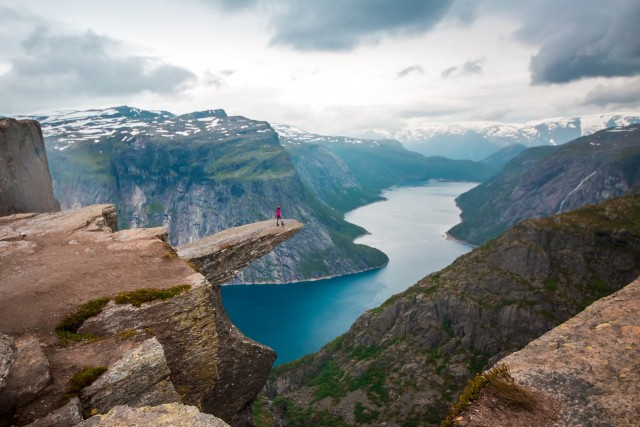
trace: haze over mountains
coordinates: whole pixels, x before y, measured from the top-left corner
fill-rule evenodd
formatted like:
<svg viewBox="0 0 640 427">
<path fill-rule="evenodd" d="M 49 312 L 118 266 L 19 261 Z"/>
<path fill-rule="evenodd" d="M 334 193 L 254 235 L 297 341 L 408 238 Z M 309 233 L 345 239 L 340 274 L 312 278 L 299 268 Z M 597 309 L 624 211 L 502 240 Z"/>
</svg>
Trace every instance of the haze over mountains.
<svg viewBox="0 0 640 427">
<path fill-rule="evenodd" d="M 554 118 L 533 121 L 522 124 L 514 124 L 494 122 L 462 122 L 446 124 L 436 123 L 426 123 L 397 131 L 374 130 L 366 135 L 372 137 L 395 139 L 401 142 L 409 149 L 428 155 L 440 155 L 454 159 L 482 160 L 501 148 L 516 144 L 521 144 L 527 147 L 542 145 L 559 145 L 583 136 L 589 135 L 601 129 L 640 123 L 640 113 L 636 112 L 614 113 L 595 114 L 576 117 Z"/>
</svg>

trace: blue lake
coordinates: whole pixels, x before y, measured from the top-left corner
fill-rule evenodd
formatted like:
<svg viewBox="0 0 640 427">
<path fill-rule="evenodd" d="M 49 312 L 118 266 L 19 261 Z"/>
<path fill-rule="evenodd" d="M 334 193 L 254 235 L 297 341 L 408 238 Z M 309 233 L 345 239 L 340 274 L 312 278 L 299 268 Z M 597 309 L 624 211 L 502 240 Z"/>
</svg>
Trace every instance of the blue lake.
<svg viewBox="0 0 640 427">
<path fill-rule="evenodd" d="M 238 285 L 222 287 L 223 304 L 231 320 L 247 336 L 274 349 L 279 354 L 275 364 L 287 362 L 318 350 L 325 344 L 348 330 L 352 323 L 365 311 L 378 306 L 391 296 L 406 289 L 423 277 L 448 265 L 459 256 L 469 251 L 472 247 L 445 237 L 446 231 L 459 222 L 459 210 L 455 204 L 454 198 L 478 184 L 472 183 L 430 182 L 419 185 L 395 187 L 383 192 L 382 196 L 388 199 L 353 210 L 344 216 L 346 220 L 364 227 L 371 233 L 355 241 L 377 248 L 389 255 L 389 264 L 383 269 L 330 279 L 282 285 Z"/>
</svg>

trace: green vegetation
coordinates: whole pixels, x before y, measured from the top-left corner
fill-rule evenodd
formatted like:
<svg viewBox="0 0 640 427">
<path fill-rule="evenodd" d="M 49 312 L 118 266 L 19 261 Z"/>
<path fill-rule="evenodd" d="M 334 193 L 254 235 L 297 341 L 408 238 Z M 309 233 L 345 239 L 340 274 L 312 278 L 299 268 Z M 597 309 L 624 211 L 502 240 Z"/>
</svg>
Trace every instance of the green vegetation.
<svg viewBox="0 0 640 427">
<path fill-rule="evenodd" d="M 555 292 L 558 288 L 557 282 L 554 278 L 550 277 L 546 277 L 543 282 L 544 286 L 545 289 L 550 292 Z"/>
<path fill-rule="evenodd" d="M 500 364 L 486 372 L 478 374 L 469 381 L 456 402 L 450 407 L 449 414 L 442 422 L 441 426 L 446 427 L 455 426 L 454 420 L 474 401 L 478 399 L 482 390 L 488 387 L 503 402 L 509 406 L 531 411 L 537 404 L 536 398 L 532 393 L 515 383 L 506 364 Z"/>
<path fill-rule="evenodd" d="M 355 419 L 358 424 L 369 424 L 378 420 L 380 416 L 380 413 L 376 411 L 370 410 L 363 406 L 360 402 L 356 402 L 354 410 L 354 415 Z"/>
<path fill-rule="evenodd" d="M 383 365 L 379 360 L 366 367 L 368 368 L 357 378 L 349 381 L 349 391 L 354 391 L 360 389 L 365 391 L 370 401 L 377 405 L 382 406 L 389 401 L 389 392 L 384 386 L 386 378 L 388 375 L 389 368 Z"/>
<path fill-rule="evenodd" d="M 306 427 L 310 426 L 319 427 L 351 427 L 340 415 L 333 414 L 326 410 L 315 411 L 311 408 L 303 409 L 294 404 L 290 399 L 279 397 L 273 400 L 272 405 L 280 409 L 284 414 L 287 427 Z"/>
<path fill-rule="evenodd" d="M 327 363 L 316 377 L 311 380 L 310 385 L 315 386 L 314 398 L 316 402 L 326 397 L 332 397 L 335 403 L 348 392 L 345 385 L 342 380 L 345 375 L 344 372 L 339 369 L 335 360 L 332 360 Z"/>
<path fill-rule="evenodd" d="M 85 366 L 73 375 L 66 390 L 65 395 L 67 399 L 78 395 L 81 391 L 81 390 L 90 385 L 102 375 L 108 368 L 104 366 Z"/>
<path fill-rule="evenodd" d="M 89 301 L 73 312 L 69 314 L 57 325 L 55 329 L 61 341 L 62 345 L 66 345 L 71 341 L 78 341 L 95 339 L 98 337 L 88 334 L 81 334 L 77 332 L 84 322 L 87 319 L 100 313 L 104 307 L 111 299 L 107 297 L 103 297 Z"/>
<path fill-rule="evenodd" d="M 254 400 L 251 407 L 252 414 L 254 422 L 257 427 L 275 427 L 275 422 L 274 418 L 267 408 L 265 398 L 259 394 Z"/>
<path fill-rule="evenodd" d="M 131 304 L 136 307 L 140 306 L 144 303 L 160 299 L 161 300 L 166 300 L 176 296 L 191 288 L 191 285 L 187 284 L 181 284 L 168 289 L 164 289 L 144 288 L 132 291 L 118 293 L 113 300 L 118 304 Z"/>
</svg>

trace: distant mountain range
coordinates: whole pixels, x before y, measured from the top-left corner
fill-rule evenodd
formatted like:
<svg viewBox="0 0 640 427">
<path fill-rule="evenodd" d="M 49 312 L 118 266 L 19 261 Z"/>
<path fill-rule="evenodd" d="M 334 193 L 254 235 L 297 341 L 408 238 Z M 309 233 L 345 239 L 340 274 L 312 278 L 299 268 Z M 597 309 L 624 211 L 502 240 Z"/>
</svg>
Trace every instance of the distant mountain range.
<svg viewBox="0 0 640 427">
<path fill-rule="evenodd" d="M 318 137 L 290 127 L 280 126 L 278 134 L 268 123 L 237 116 L 230 117 L 222 110 L 210 110 L 178 115 L 165 111 L 149 111 L 123 106 L 103 110 L 69 111 L 32 117 L 41 123 L 46 145 L 55 194 L 64 209 L 99 203 L 116 203 L 121 228 L 167 226 L 172 245 L 181 245 L 230 227 L 271 218 L 276 206 L 281 205 L 285 218 L 295 218 L 306 225 L 299 235 L 242 271 L 236 281 L 246 283 L 276 283 L 314 279 L 352 273 L 383 266 L 388 258 L 376 249 L 352 243 L 355 237 L 366 231 L 343 220 L 346 211 L 378 199 L 380 190 L 392 185 L 435 178 L 483 181 L 498 170 L 486 164 L 425 157 L 409 151 L 396 141 L 376 141 L 334 137 Z"/>
<path fill-rule="evenodd" d="M 590 135 L 601 129 L 640 123 L 640 112 L 614 113 L 588 115 L 576 117 L 547 119 L 520 124 L 512 124 L 493 122 L 463 122 L 447 124 L 433 123 L 425 123 L 414 128 L 391 132 L 384 130 L 375 130 L 366 135 L 369 137 L 398 140 L 409 149 L 428 156 L 439 155 L 454 159 L 482 160 L 500 149 L 510 145 L 519 144 L 529 147 L 544 145 L 559 145 L 583 136 Z"/>
<path fill-rule="evenodd" d="M 547 216 L 579 208 L 585 205 L 598 203 L 611 198 L 640 191 L 640 125 L 629 126 L 602 130 L 560 146 L 533 147 L 522 152 L 510 161 L 499 173 L 457 198 L 457 202 L 462 211 L 462 222 L 448 231 L 453 237 L 478 245 L 497 236 L 523 219 Z"/>
</svg>

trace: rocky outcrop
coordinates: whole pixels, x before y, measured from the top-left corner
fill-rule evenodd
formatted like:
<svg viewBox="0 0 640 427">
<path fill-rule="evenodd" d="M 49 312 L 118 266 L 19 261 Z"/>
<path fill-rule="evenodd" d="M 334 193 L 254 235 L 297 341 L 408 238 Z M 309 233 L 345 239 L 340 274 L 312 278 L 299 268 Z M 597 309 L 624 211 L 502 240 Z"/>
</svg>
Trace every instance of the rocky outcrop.
<svg viewBox="0 0 640 427">
<path fill-rule="evenodd" d="M 549 216 L 638 191 L 640 187 L 640 176 L 637 172 L 640 166 L 640 125 L 604 130 L 557 147 L 539 147 L 526 150 L 507 164 L 501 172 L 455 199 L 462 212 L 462 222 L 447 232 L 454 237 L 478 245 L 498 236 L 512 226 L 525 219 Z"/>
<path fill-rule="evenodd" d="M 274 223 L 270 220 L 232 228 L 201 239 L 193 243 L 176 247 L 176 251 L 181 258 L 193 262 L 211 283 L 225 283 L 239 273 L 238 266 L 248 265 L 252 260 L 262 257 L 272 250 L 273 246 L 284 242 L 297 233 L 302 229 L 302 224 L 295 220 L 287 220 L 283 226 L 276 226 L 274 232 Z"/>
<path fill-rule="evenodd" d="M 16 408 L 22 406 L 31 401 L 48 385 L 51 380 L 49 363 L 42 350 L 39 341 L 33 336 L 26 335 L 19 337 L 16 341 L 16 346 L 17 352 L 15 361 L 11 367 L 6 378 L 6 384 L 4 388 L 0 390 L 0 407 L 5 408 Z"/>
<path fill-rule="evenodd" d="M 69 393 L 75 375 L 87 368 L 105 372 L 89 385 L 82 385 L 78 404 L 84 416 L 106 412 L 115 406 L 144 407 L 170 402 L 188 403 L 228 420 L 232 425 L 251 425 L 250 404 L 264 384 L 275 357 L 273 350 L 247 339 L 230 323 L 223 309 L 220 294 L 221 281 L 302 229 L 302 225 L 291 221 L 284 227 L 259 223 L 228 231 L 216 239 L 224 245 L 211 244 L 215 237 L 201 244 L 193 263 L 185 261 L 164 240 L 167 231 L 163 228 L 114 231 L 117 221 L 113 205 L 99 205 L 49 214 L 19 214 L 0 218 L 0 332 L 15 337 L 15 351 L 12 338 L 3 339 L 1 366 L 8 372 L 2 377 L 6 384 L 0 392 L 1 405 L 0 416 L 17 425 L 69 418 L 74 411 L 71 407 L 64 408 L 64 395 Z M 203 269 L 211 273 L 212 283 L 198 272 L 195 262 L 208 258 L 220 260 L 219 266 Z M 87 307 L 100 300 L 99 308 L 87 314 Z M 71 323 L 60 321 L 71 316 L 83 316 Z"/>
<path fill-rule="evenodd" d="M 228 424 L 217 418 L 211 415 L 200 413 L 196 407 L 177 404 L 165 404 L 161 406 L 137 408 L 131 408 L 127 406 L 117 406 L 112 409 L 105 415 L 97 415 L 77 425 L 76 427 L 115 427 L 133 425 L 161 427 L 227 427 Z"/>
<path fill-rule="evenodd" d="M 51 412 L 45 416 L 27 425 L 26 427 L 65 427 L 74 426 L 84 421 L 82 410 L 79 399 L 75 396 L 65 405 Z"/>
<path fill-rule="evenodd" d="M 637 367 L 640 356 L 640 321 L 637 315 L 640 310 L 640 278 L 621 290 L 592 304 L 581 313 L 528 344 L 525 348 L 506 357 L 499 362 L 508 366 L 516 383 L 538 396 L 544 395 L 560 404 L 555 413 L 557 425 L 624 426 L 636 425 L 640 408 L 640 372 Z M 515 409 L 505 401 L 490 401 L 485 394 L 471 404 L 457 420 L 460 425 L 471 426 L 491 425 L 500 426 L 512 426 L 514 419 L 528 417 L 528 411 Z"/>
<path fill-rule="evenodd" d="M 52 183 L 41 129 L 39 123 L 33 120 L 19 120 L 4 118 L 0 118 L 0 217 L 11 214 L 29 212 L 52 212 L 61 210 L 59 204 L 54 197 Z"/>
<path fill-rule="evenodd" d="M 89 415 L 93 411 L 104 414 L 117 405 L 129 404 L 134 407 L 143 406 L 154 406 L 165 403 L 180 402 L 180 398 L 173 385 L 169 380 L 170 371 L 165 356 L 164 349 L 157 339 L 153 337 L 141 343 L 138 347 L 123 354 L 121 359 L 109 366 L 108 370 L 95 381 L 83 389 L 80 395 L 82 405 L 85 409 L 85 415 Z"/>
<path fill-rule="evenodd" d="M 640 209 L 640 195 L 622 198 L 548 218 L 523 222 L 493 241 L 459 258 L 448 267 L 423 279 L 403 293 L 393 296 L 381 306 L 366 313 L 357 320 L 348 332 L 323 348 L 320 352 L 275 369 L 275 377 L 268 382 L 266 390 L 270 398 L 280 397 L 272 407 L 276 415 L 283 417 L 305 414 L 309 425 L 338 416 L 333 422 L 402 424 L 407 423 L 440 424 L 452 400 L 463 387 L 469 377 L 575 315 L 594 301 L 623 287 L 640 274 L 640 228 L 637 220 Z"/>
</svg>

